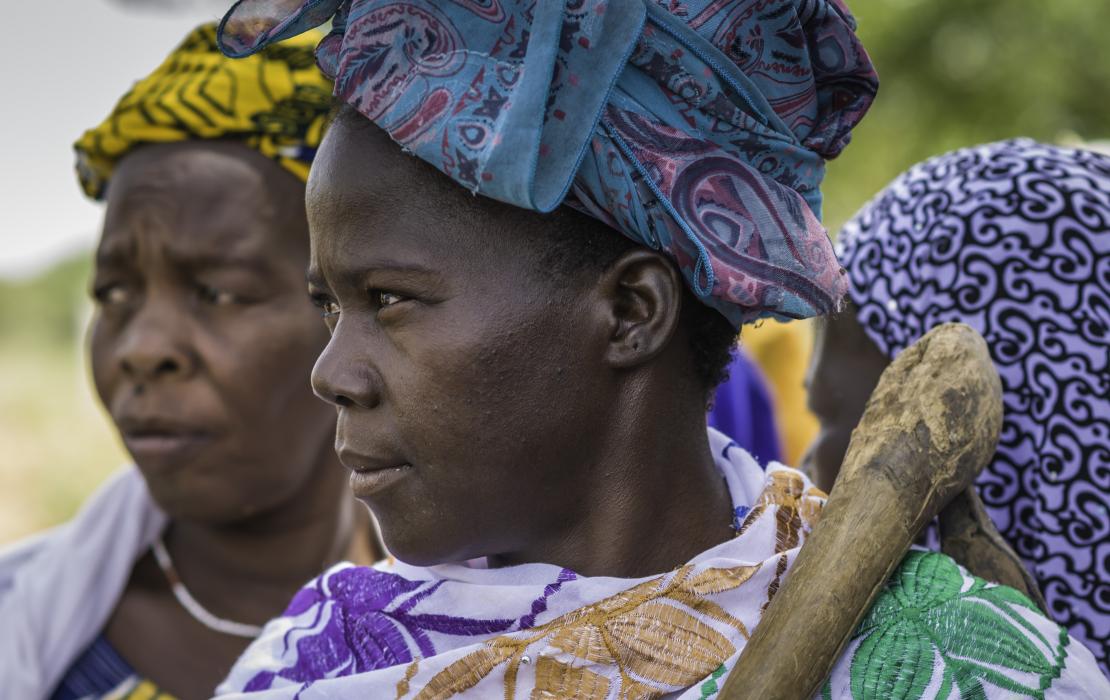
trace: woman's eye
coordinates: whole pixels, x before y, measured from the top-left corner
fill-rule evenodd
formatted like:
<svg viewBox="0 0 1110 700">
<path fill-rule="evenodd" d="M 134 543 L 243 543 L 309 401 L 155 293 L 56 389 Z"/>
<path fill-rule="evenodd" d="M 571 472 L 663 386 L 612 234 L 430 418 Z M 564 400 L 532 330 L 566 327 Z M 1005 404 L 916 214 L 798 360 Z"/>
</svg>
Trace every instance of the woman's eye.
<svg viewBox="0 0 1110 700">
<path fill-rule="evenodd" d="M 216 305 L 229 305 L 234 303 L 238 300 L 236 295 L 230 292 L 205 285 L 198 285 L 198 294 L 203 301 L 209 304 Z"/>
<path fill-rule="evenodd" d="M 380 308 L 386 308 L 407 300 L 409 298 L 402 295 L 385 291 L 378 291 L 377 295 Z"/>
<path fill-rule="evenodd" d="M 122 284 L 105 284 L 94 289 L 93 295 L 97 302 L 105 306 L 125 304 L 129 299 L 130 295 L 127 289 Z"/>
<path fill-rule="evenodd" d="M 321 310 L 322 316 L 326 319 L 337 317 L 340 312 L 339 304 L 334 300 L 327 296 L 322 294 L 311 294 L 311 300 L 314 305 Z"/>
</svg>

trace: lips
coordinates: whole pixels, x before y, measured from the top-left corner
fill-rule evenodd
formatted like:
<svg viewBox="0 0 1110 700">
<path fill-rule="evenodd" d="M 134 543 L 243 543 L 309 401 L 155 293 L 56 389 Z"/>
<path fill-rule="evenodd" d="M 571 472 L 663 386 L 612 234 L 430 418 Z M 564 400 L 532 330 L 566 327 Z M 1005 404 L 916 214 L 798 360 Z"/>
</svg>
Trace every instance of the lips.
<svg viewBox="0 0 1110 700">
<path fill-rule="evenodd" d="M 405 477 L 412 469 L 412 465 L 401 458 L 392 458 L 372 457 L 354 450 L 337 441 L 337 453 L 342 464 L 352 471 L 350 482 L 351 489 L 356 497 L 363 499 L 385 490 Z"/>
<path fill-rule="evenodd" d="M 213 439 L 214 434 L 210 431 L 177 419 L 163 416 L 147 416 L 126 415 L 116 418 L 116 423 L 127 449 L 139 465 L 154 467 L 167 467 L 183 463 L 200 450 Z"/>
</svg>

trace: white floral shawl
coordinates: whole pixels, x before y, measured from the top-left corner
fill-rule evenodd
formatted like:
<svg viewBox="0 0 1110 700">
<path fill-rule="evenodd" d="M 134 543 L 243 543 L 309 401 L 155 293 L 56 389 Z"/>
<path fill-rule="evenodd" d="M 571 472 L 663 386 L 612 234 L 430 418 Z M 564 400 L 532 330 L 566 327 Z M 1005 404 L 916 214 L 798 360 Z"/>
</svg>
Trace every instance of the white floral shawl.
<svg viewBox="0 0 1110 700">
<path fill-rule="evenodd" d="M 645 579 L 587 578 L 555 566 L 535 564 L 495 570 L 452 565 L 420 568 L 393 561 L 370 568 L 339 564 L 306 586 L 241 658 L 220 690 L 221 698 L 379 699 L 488 698 L 709 698 L 716 695 L 820 513 L 825 497 L 797 471 L 772 463 L 765 472 L 747 454 L 718 433 L 711 433 L 711 445 L 736 505 L 737 537 L 701 554 L 677 570 Z M 1088 653 L 1014 591 L 975 580 L 943 555 L 914 551 L 906 561 L 836 667 L 822 697 L 953 697 L 982 690 L 986 697 L 1096 697 L 1105 684 Z"/>
</svg>

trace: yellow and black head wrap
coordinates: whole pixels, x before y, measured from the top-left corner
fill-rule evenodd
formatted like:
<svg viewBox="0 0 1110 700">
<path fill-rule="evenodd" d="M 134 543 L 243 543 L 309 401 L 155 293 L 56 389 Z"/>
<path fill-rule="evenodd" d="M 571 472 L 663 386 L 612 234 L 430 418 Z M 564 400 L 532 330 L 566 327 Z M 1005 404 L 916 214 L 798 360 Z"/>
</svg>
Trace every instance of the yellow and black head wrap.
<svg viewBox="0 0 1110 700">
<path fill-rule="evenodd" d="M 317 69 L 313 52 L 322 35 L 308 33 L 273 46 L 247 59 L 227 59 L 218 48 L 214 23 L 198 27 L 153 73 L 138 82 L 118 103 L 105 122 L 86 132 L 75 145 L 78 177 L 87 196 L 102 200 L 117 161 L 141 144 L 220 139 L 238 140 L 273 160 L 304 181 L 323 134 L 332 101 L 332 82 Z"/>
</svg>

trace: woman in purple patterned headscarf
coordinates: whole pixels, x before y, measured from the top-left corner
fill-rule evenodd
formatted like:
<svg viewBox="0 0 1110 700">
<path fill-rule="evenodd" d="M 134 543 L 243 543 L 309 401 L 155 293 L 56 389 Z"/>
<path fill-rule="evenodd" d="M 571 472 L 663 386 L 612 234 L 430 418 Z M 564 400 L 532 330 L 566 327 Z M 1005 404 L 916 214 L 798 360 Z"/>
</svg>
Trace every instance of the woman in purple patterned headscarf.
<svg viewBox="0 0 1110 700">
<path fill-rule="evenodd" d="M 970 324 L 985 337 L 1003 382 L 1005 415 L 998 451 L 978 481 L 980 495 L 998 528 L 1030 568 L 1046 598 L 1052 616 L 1095 652 L 1104 673 L 1110 673 L 1110 266 L 1110 157 L 1017 139 L 961 150 L 919 164 L 895 180 L 846 225 L 840 237 L 840 259 L 848 271 L 852 311 L 827 321 L 810 374 L 811 402 L 823 425 L 813 453 L 819 486 L 830 487 L 871 386 L 887 362 L 934 326 L 951 320 Z"/>
</svg>

